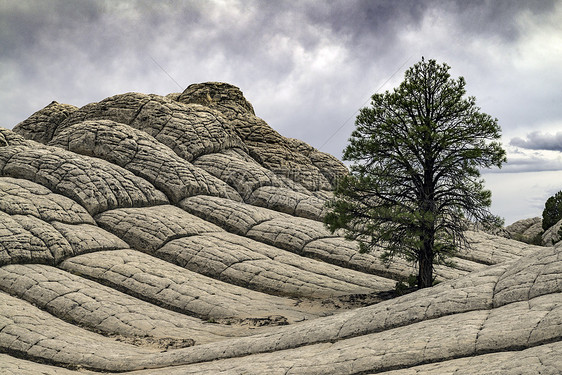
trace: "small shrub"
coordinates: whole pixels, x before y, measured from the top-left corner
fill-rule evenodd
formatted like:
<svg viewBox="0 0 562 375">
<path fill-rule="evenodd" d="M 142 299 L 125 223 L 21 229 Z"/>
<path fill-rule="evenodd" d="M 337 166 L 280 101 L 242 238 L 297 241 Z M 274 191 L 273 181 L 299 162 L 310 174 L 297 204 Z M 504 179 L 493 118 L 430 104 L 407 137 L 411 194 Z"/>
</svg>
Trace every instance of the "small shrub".
<svg viewBox="0 0 562 375">
<path fill-rule="evenodd" d="M 521 234 L 514 234 L 512 238 L 514 240 L 518 241 L 532 245 L 541 246 L 543 246 L 542 237 L 543 233 L 539 233 L 532 237 L 533 238 L 526 237 Z"/>
<path fill-rule="evenodd" d="M 534 237 L 527 241 L 527 243 L 532 245 L 543 246 L 542 233 L 539 233 L 534 236 Z"/>
<path fill-rule="evenodd" d="M 395 288 L 395 293 L 398 297 L 399 296 L 409 293 L 415 290 L 417 290 L 417 282 L 418 284 L 417 276 L 411 274 L 407 278 L 403 278 L 398 281 L 397 282 Z"/>
</svg>

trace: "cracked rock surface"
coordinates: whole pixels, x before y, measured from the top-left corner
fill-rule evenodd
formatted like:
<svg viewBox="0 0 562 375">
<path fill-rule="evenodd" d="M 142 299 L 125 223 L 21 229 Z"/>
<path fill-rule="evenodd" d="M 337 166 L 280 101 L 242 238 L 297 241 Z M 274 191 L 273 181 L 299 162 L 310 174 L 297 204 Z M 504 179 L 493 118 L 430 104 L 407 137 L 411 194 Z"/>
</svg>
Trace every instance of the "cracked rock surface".
<svg viewBox="0 0 562 375">
<path fill-rule="evenodd" d="M 221 196 L 236 200 L 240 198 L 234 190 L 226 184 L 181 158 L 171 150 L 146 133 L 126 125 L 107 120 L 86 121 L 67 127 L 48 143 L 77 153 L 100 158 L 122 167 L 143 178 L 165 193 L 173 203 L 189 196 L 201 194 Z"/>
<path fill-rule="evenodd" d="M 435 266 L 439 285 L 397 297 L 393 291 L 396 283 L 415 272 L 414 266 L 398 258 L 388 266 L 379 259 L 380 251 L 360 255 L 357 245 L 327 231 L 321 222 L 336 179 L 348 172 L 338 160 L 298 140 L 283 137 L 260 118 L 238 88 L 228 84 L 215 82 L 190 85 L 183 93 L 162 96 L 133 93 L 120 94 L 80 108 L 53 102 L 10 130 L 0 128 L 0 373 L 5 374 L 336 374 L 562 374 L 562 246 L 540 247 L 478 231 L 466 232 L 471 246 L 458 254 L 449 265 Z M 536 218 L 509 229 L 523 237 L 535 236 Z"/>
</svg>

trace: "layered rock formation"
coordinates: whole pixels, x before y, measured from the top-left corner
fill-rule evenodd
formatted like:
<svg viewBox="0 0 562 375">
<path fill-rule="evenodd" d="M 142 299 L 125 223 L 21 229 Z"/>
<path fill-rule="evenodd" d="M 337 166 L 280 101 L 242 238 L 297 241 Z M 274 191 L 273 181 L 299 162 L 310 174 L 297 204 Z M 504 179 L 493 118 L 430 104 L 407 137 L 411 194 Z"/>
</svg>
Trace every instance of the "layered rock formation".
<svg viewBox="0 0 562 375">
<path fill-rule="evenodd" d="M 543 245 L 548 246 L 559 246 L 560 244 L 561 237 L 562 219 L 555 224 L 551 227 L 546 230 L 542 235 L 542 241 Z"/>
<path fill-rule="evenodd" d="M 542 219 L 538 217 L 526 219 L 520 220 L 512 224 L 505 228 L 505 237 L 515 239 L 527 243 L 536 244 L 544 246 L 560 246 L 561 235 L 560 230 L 562 226 L 562 219 L 545 231 L 542 227 Z"/>
<path fill-rule="evenodd" d="M 542 219 L 539 217 L 532 218 L 520 220 L 506 227 L 505 229 L 508 238 L 512 238 L 518 240 L 528 243 L 536 242 L 538 244 L 542 244 L 542 237 L 543 233 L 542 224 Z"/>
<path fill-rule="evenodd" d="M 455 258 L 452 266 L 437 266 L 438 286 L 392 299 L 386 299 L 397 281 L 415 272 L 412 265 L 398 259 L 387 268 L 376 254 L 359 254 L 356 245 L 328 232 L 320 222 L 336 179 L 347 171 L 339 161 L 299 141 L 282 137 L 257 116 L 238 88 L 221 82 L 191 85 L 182 93 L 162 96 L 131 93 L 114 96 L 81 108 L 53 102 L 10 130 L 0 128 L 0 372 L 8 374 L 77 374 L 85 371 L 139 374 L 325 374 L 561 373 L 562 365 L 562 247 L 543 248 L 479 232 L 468 232 L 473 246 Z"/>
</svg>

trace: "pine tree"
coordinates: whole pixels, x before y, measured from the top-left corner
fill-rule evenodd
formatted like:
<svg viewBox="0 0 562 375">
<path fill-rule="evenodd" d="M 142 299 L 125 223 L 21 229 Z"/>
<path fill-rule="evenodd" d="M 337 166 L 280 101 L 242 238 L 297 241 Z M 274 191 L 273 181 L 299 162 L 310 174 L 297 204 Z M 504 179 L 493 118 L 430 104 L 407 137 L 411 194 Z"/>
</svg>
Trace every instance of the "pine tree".
<svg viewBox="0 0 562 375">
<path fill-rule="evenodd" d="M 344 152 L 344 160 L 351 161 L 351 173 L 339 181 L 335 191 L 335 198 L 328 204 L 331 209 L 324 221 L 331 231 L 343 229 L 348 239 L 358 241 L 362 253 L 377 248 L 383 249 L 383 259 L 390 262 L 396 254 L 418 264 L 418 288 L 432 286 L 434 264 L 445 261 L 447 257 L 454 255 L 465 242 L 464 232 L 467 220 L 482 222 L 496 221 L 488 209 L 491 204 L 491 191 L 485 190 L 479 168 L 500 167 L 506 160 L 505 152 L 498 141 L 502 133 L 496 119 L 479 111 L 474 97 L 465 97 L 465 81 L 463 77 L 451 79 L 448 64 L 439 65 L 435 60 L 427 61 L 423 59 L 405 72 L 405 80 L 394 91 L 372 95 L 371 106 L 361 109 L 356 121 L 356 127 Z"/>
</svg>

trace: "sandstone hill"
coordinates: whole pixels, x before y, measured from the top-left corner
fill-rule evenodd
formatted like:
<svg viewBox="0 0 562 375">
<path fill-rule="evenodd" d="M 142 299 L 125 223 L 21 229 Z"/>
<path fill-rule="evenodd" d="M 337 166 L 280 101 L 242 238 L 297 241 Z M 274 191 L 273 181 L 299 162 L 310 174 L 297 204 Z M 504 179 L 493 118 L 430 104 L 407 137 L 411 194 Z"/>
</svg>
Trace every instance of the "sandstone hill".
<svg viewBox="0 0 562 375">
<path fill-rule="evenodd" d="M 398 261 L 386 268 L 376 253 L 359 254 L 354 244 L 328 232 L 320 221 L 335 180 L 347 170 L 338 160 L 299 141 L 281 136 L 257 116 L 238 88 L 221 82 L 190 85 L 184 92 L 163 96 L 132 93 L 117 95 L 81 108 L 53 102 L 10 130 L 0 128 L 0 374 L 70 374 L 93 373 L 158 374 L 554 374 L 562 374 L 562 248 L 534 246 L 481 232 L 468 232 L 473 247 L 458 256 L 451 267 L 439 266 L 436 273 L 442 282 L 435 287 L 388 300 L 397 281 L 415 272 L 409 263 Z"/>
<path fill-rule="evenodd" d="M 529 218 L 517 221 L 510 225 L 502 229 L 496 234 L 506 238 L 509 238 L 531 244 L 537 244 L 543 246 L 557 246 L 561 239 L 559 233 L 562 226 L 562 219 L 545 231 L 542 227 L 542 218 L 538 217 L 533 218 Z"/>
</svg>

